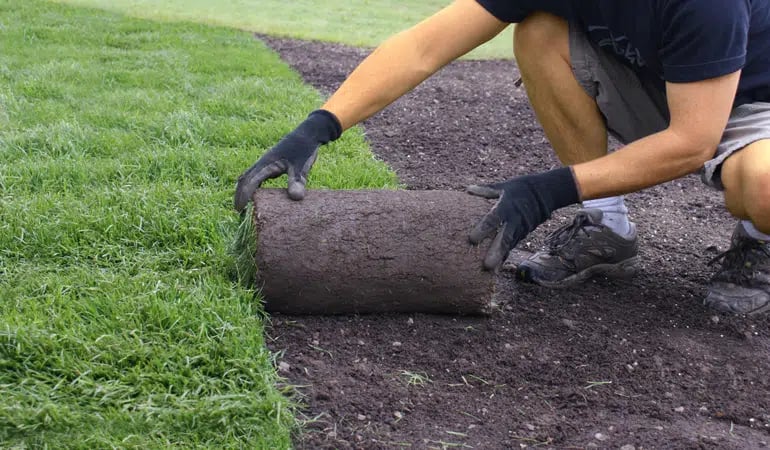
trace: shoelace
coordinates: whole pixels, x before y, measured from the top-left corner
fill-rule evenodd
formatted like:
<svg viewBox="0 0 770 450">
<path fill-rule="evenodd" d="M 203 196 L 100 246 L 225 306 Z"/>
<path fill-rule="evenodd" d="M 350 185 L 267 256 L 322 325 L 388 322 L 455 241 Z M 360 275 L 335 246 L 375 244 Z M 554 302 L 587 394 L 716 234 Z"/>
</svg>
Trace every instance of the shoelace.
<svg viewBox="0 0 770 450">
<path fill-rule="evenodd" d="M 549 252 L 553 255 L 563 248 L 581 231 L 585 234 L 589 234 L 585 231 L 586 225 L 599 226 L 592 222 L 587 214 L 578 213 L 571 223 L 566 224 L 550 233 L 545 240 L 549 248 Z"/>
<path fill-rule="evenodd" d="M 765 259 L 770 258 L 770 251 L 767 246 L 763 242 L 751 239 L 741 239 L 738 243 L 727 250 L 717 255 L 708 262 L 709 266 L 721 261 L 722 266 L 720 270 L 713 278 L 737 284 L 751 280 L 755 273 L 755 265 Z"/>
</svg>

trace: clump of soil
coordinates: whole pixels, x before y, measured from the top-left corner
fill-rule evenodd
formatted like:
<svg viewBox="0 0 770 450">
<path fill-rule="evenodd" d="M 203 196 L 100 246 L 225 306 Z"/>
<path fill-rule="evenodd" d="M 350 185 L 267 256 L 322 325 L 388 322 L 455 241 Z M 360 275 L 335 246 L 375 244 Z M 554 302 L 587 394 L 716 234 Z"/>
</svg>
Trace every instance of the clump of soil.
<svg viewBox="0 0 770 450">
<path fill-rule="evenodd" d="M 714 268 L 707 262 L 727 246 L 735 221 L 722 207 L 721 193 L 706 189 L 695 175 L 628 196 L 627 203 L 640 232 L 644 270 L 627 282 L 596 280 L 571 290 L 552 290 L 518 282 L 502 273 L 498 288 L 503 309 L 490 318 L 408 315 L 317 317 L 273 316 L 269 332 L 271 350 L 284 352 L 279 369 L 291 384 L 299 385 L 309 421 L 306 434 L 298 438 L 297 448 L 452 448 L 504 449 L 540 446 L 546 448 L 762 448 L 770 441 L 770 333 L 766 317 L 741 318 L 717 315 L 700 304 Z M 513 61 L 455 62 L 364 125 L 374 152 L 395 169 L 403 182 L 413 189 L 462 189 L 468 184 L 497 181 L 516 175 L 548 170 L 558 165 L 522 90 L 513 86 L 518 73 Z M 312 84 L 328 95 L 369 51 L 337 45 L 261 37 Z M 520 251 L 536 250 L 547 232 L 570 219 L 576 209 L 567 207 L 518 246 Z"/>
</svg>

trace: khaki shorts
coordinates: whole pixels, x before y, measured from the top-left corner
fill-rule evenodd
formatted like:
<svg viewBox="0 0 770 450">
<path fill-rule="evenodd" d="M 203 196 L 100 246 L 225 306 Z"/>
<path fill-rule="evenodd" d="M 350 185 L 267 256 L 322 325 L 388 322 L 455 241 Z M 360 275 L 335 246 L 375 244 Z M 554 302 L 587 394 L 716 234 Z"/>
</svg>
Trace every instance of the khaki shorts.
<svg viewBox="0 0 770 450">
<path fill-rule="evenodd" d="M 664 92 L 649 82 L 643 81 L 629 68 L 612 55 L 590 42 L 584 32 L 577 26 L 570 24 L 570 54 L 573 72 L 579 83 L 596 102 L 605 119 L 609 133 L 624 145 L 668 128 L 669 114 Z M 770 103 L 758 102 L 739 106 L 733 110 L 714 158 L 706 162 L 701 171 L 702 181 L 713 188 L 722 189 L 720 177 L 721 165 L 729 155 L 759 140 L 770 139 Z"/>
</svg>

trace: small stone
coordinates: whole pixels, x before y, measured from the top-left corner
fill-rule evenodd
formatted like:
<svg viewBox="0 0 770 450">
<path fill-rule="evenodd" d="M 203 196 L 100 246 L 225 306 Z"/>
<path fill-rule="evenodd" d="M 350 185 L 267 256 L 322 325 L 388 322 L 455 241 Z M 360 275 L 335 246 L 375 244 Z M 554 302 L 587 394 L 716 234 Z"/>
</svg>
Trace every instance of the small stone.
<svg viewBox="0 0 770 450">
<path fill-rule="evenodd" d="M 721 321 L 720 320 L 719 316 L 715 315 L 711 317 L 711 321 L 715 324 L 717 324 Z"/>
<path fill-rule="evenodd" d="M 636 450 L 635 446 L 631 444 L 627 444 L 620 447 L 620 450 Z"/>
<path fill-rule="evenodd" d="M 708 413 L 708 408 L 704 406 L 702 406 L 699 408 L 699 412 L 702 413 Z"/>
<path fill-rule="evenodd" d="M 363 340 L 359 340 L 358 339 L 357 344 L 361 346 L 365 345 L 365 342 Z"/>
<path fill-rule="evenodd" d="M 366 416 L 362 414 L 358 414 L 357 417 L 357 418 L 359 421 L 363 421 L 367 419 L 367 417 Z"/>
<path fill-rule="evenodd" d="M 665 392 L 664 395 L 666 398 L 673 398 L 674 396 L 674 394 L 670 392 Z"/>
<path fill-rule="evenodd" d="M 398 341 L 396 341 L 392 343 L 393 348 L 394 347 L 398 347 L 402 346 L 402 343 Z"/>
<path fill-rule="evenodd" d="M 413 317 L 412 319 L 411 317 L 407 320 L 407 324 L 409 325 L 413 325 L 414 323 Z"/>
<path fill-rule="evenodd" d="M 683 413 L 685 409 L 683 406 L 679 406 L 674 409 L 675 412 L 679 413 Z"/>
<path fill-rule="evenodd" d="M 605 441 L 609 438 L 607 436 L 602 433 L 597 433 L 594 435 L 595 439 L 596 439 L 600 441 Z"/>
<path fill-rule="evenodd" d="M 403 414 L 399 411 L 395 411 L 393 414 L 395 418 L 399 420 L 403 418 Z"/>
<path fill-rule="evenodd" d="M 526 427 L 529 431 L 533 431 L 537 428 L 534 425 L 530 424 L 525 424 L 525 429 Z"/>
<path fill-rule="evenodd" d="M 504 346 L 504 347 L 506 350 L 510 350 L 514 347 L 511 344 L 507 343 Z"/>
<path fill-rule="evenodd" d="M 290 364 L 287 363 L 283 361 L 281 361 L 278 365 L 278 371 L 281 372 L 285 373 L 289 372 L 290 368 L 291 368 Z"/>
</svg>

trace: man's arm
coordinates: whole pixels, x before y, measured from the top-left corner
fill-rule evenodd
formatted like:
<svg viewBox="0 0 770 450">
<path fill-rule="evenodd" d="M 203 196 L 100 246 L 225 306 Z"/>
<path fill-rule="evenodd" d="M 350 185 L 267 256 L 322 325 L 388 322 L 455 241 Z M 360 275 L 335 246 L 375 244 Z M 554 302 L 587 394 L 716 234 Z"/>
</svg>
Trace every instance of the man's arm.
<svg viewBox="0 0 770 450">
<path fill-rule="evenodd" d="M 416 86 L 447 64 L 500 33 L 508 24 L 497 19 L 474 0 L 457 0 L 449 6 L 411 28 L 389 38 L 361 63 L 322 107 L 338 118 L 344 130 L 373 115 Z"/>
<path fill-rule="evenodd" d="M 667 89 L 671 121 L 667 129 L 637 141 L 614 153 L 591 161 L 538 174 L 516 177 L 501 183 L 468 187 L 468 193 L 498 200 L 494 207 L 477 224 L 469 235 L 471 243 L 477 244 L 488 237 L 495 235 L 484 260 L 484 267 L 491 270 L 498 268 L 515 245 L 559 208 L 585 200 L 633 192 L 677 178 L 697 170 L 714 154 L 728 121 L 741 72 L 703 81 L 679 84 L 669 83 Z"/>
<path fill-rule="evenodd" d="M 322 108 L 313 112 L 289 134 L 259 158 L 257 162 L 239 176 L 234 197 L 234 206 L 237 211 L 242 211 L 265 180 L 288 174 L 288 194 L 291 199 L 300 200 L 305 197 L 307 176 L 316 159 L 319 147 L 340 137 L 343 131 L 383 109 L 448 63 L 495 36 L 507 26 L 474 0 L 456 0 L 453 4 L 413 27 L 390 38 L 361 63 Z"/>
<path fill-rule="evenodd" d="M 582 200 L 592 199 L 629 193 L 669 181 L 696 171 L 713 156 L 726 126 L 735 97 L 740 76 L 740 71 L 720 77 L 691 83 L 667 83 L 667 94 L 671 120 L 667 129 L 634 142 L 615 152 L 598 159 L 573 166 L 573 170 Z"/>
</svg>

